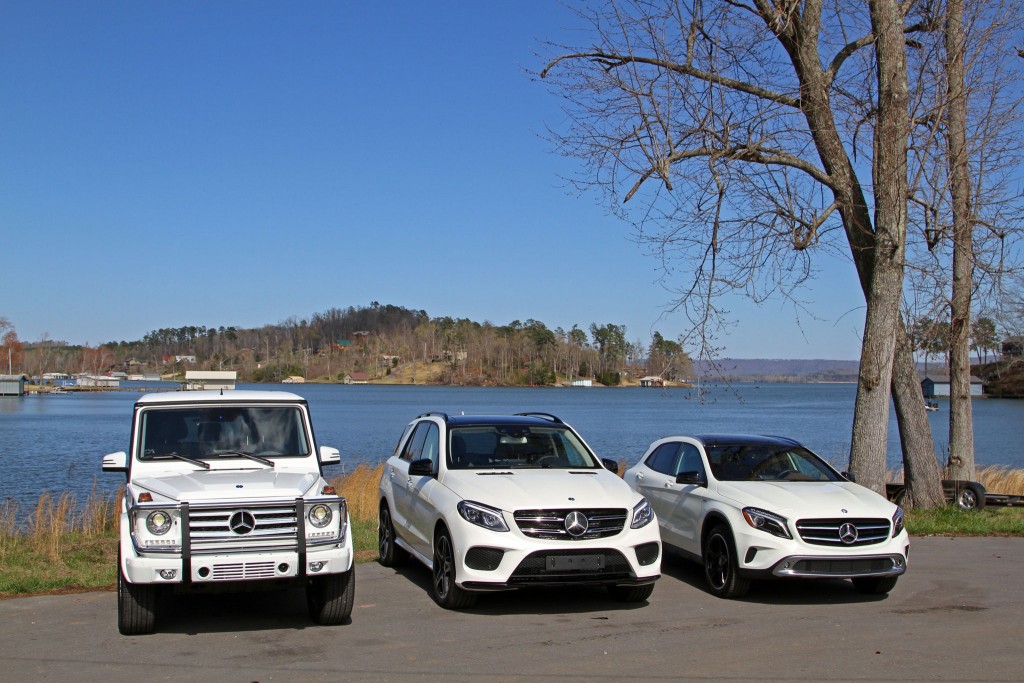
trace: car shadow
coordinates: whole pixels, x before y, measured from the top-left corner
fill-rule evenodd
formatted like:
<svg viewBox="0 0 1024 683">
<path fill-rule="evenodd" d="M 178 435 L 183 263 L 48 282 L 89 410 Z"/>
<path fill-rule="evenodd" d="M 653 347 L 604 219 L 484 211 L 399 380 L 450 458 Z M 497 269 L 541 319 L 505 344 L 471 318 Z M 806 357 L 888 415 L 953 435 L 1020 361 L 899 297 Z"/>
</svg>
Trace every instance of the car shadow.
<svg viewBox="0 0 1024 683">
<path fill-rule="evenodd" d="M 614 611 L 628 611 L 643 608 L 647 601 L 633 603 L 621 602 L 612 599 L 604 586 L 559 586 L 555 587 L 534 587 L 514 590 L 479 593 L 476 603 L 472 607 L 457 610 L 461 613 L 485 615 L 530 615 L 583 614 Z M 443 609 L 434 602 L 432 592 L 432 574 L 430 570 L 415 561 L 411 561 L 406 565 L 393 568 L 395 573 L 408 580 L 424 593 L 425 600 L 438 609 Z"/>
<path fill-rule="evenodd" d="M 799 605 L 872 603 L 884 600 L 889 596 L 859 593 L 850 581 L 841 579 L 782 579 L 780 580 L 756 580 L 752 582 L 748 593 L 735 601 L 762 604 Z M 674 579 L 687 584 L 698 590 L 709 594 L 702 566 L 696 562 L 674 554 L 665 554 L 662 563 L 662 581 Z"/>
<path fill-rule="evenodd" d="M 247 632 L 268 630 L 320 628 L 309 616 L 304 589 L 297 587 L 230 593 L 216 593 L 178 594 L 169 592 L 161 597 L 158 606 L 156 632 L 161 633 L 175 633 L 189 635 L 223 632 Z"/>
</svg>

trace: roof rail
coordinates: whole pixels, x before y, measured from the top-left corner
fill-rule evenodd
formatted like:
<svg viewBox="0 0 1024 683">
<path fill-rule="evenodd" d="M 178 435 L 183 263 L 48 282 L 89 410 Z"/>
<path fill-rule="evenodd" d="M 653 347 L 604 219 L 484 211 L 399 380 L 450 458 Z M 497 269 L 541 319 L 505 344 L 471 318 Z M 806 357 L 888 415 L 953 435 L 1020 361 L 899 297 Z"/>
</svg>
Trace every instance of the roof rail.
<svg viewBox="0 0 1024 683">
<path fill-rule="evenodd" d="M 563 420 L 552 414 L 544 412 L 522 412 L 514 414 L 517 416 L 542 417 L 558 424 L 565 424 Z"/>
<path fill-rule="evenodd" d="M 417 416 L 417 420 L 419 418 L 430 416 L 435 416 L 442 417 L 446 422 L 450 419 L 447 413 L 439 411 L 431 411 L 429 412 L 423 413 Z"/>
</svg>

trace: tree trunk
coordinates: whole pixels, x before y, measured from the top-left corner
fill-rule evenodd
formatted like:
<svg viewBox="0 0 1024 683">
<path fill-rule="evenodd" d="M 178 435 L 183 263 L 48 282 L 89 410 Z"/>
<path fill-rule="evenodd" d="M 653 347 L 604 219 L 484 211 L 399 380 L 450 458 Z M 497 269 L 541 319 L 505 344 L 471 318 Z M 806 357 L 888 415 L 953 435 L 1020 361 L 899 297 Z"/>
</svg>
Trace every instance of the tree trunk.
<svg viewBox="0 0 1024 683">
<path fill-rule="evenodd" d="M 966 96 L 964 86 L 963 0 L 948 0 L 945 30 L 948 109 L 946 133 L 951 182 L 951 194 L 953 214 L 953 273 L 951 307 L 949 366 L 950 375 L 949 452 L 948 465 L 951 479 L 975 479 L 972 410 L 970 387 L 970 325 L 973 278 L 973 239 L 970 211 L 970 181 L 966 143 Z"/>
<path fill-rule="evenodd" d="M 911 341 L 905 327 L 901 322 L 897 340 L 896 356 L 893 369 L 892 390 L 898 427 L 900 432 L 903 460 L 904 484 L 907 492 L 903 503 L 905 507 L 933 508 L 943 505 L 945 500 L 941 484 L 941 474 L 935 451 L 929 422 L 926 413 Z"/>
<path fill-rule="evenodd" d="M 829 86 L 822 70 L 814 28 L 819 21 L 808 9 L 802 19 L 809 25 L 802 31 L 784 30 L 777 35 L 790 56 L 800 82 L 801 109 L 807 120 L 820 160 L 834 183 L 834 192 L 855 266 L 866 300 L 871 292 L 875 265 L 876 238 L 864 193 L 838 133 L 828 97 Z M 891 377 L 904 460 L 904 468 L 907 484 L 914 487 L 913 501 L 920 506 L 940 505 L 944 502 L 932 436 L 928 422 L 912 350 L 907 341 L 905 354 L 902 345 L 894 361 L 897 370 Z M 888 426 L 888 397 L 876 407 L 877 418 L 873 426 L 862 414 L 860 422 L 855 419 L 854 432 L 863 435 L 858 444 L 860 454 L 873 442 L 876 456 L 869 464 L 858 455 L 857 467 L 866 480 L 874 480 L 872 487 L 880 492 L 884 490 Z M 864 438 L 868 429 L 877 430 L 868 440 Z M 766 24 L 771 25 L 772 15 L 765 13 Z M 898 327 L 902 331 L 904 327 L 897 314 Z M 901 216 L 905 227 L 905 202 Z M 868 469 L 874 469 L 874 475 L 867 475 Z M 851 452 L 851 470 L 855 468 Z M 901 163 L 905 169 L 905 154 Z M 902 138 L 905 149 L 905 133 Z"/>
<path fill-rule="evenodd" d="M 876 37 L 876 73 L 879 92 L 874 175 L 875 203 L 875 239 L 871 284 L 867 297 L 867 309 L 851 446 L 850 467 L 863 485 L 885 495 L 887 431 L 897 332 L 902 320 L 900 316 L 906 236 L 907 194 L 908 81 L 902 17 L 897 0 L 872 0 L 870 7 L 872 24 Z"/>
</svg>

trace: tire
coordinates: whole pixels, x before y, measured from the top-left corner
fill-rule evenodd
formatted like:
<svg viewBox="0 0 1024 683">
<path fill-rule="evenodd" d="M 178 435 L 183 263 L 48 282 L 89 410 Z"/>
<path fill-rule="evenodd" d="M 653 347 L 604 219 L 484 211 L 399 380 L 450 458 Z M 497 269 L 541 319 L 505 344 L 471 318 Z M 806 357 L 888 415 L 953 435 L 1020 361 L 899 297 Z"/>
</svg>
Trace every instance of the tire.
<svg viewBox="0 0 1024 683">
<path fill-rule="evenodd" d="M 118 577 L 117 586 L 118 608 L 118 630 L 123 635 L 138 635 L 152 633 L 155 627 L 156 619 L 156 605 L 159 592 L 157 586 L 149 584 L 133 584 L 127 581 L 123 574 L 119 554 L 118 559 Z"/>
<path fill-rule="evenodd" d="M 306 590 L 308 607 L 311 619 L 316 623 L 322 625 L 338 625 L 348 621 L 353 607 L 355 578 L 354 568 L 340 574 L 334 574 L 310 579 Z"/>
<path fill-rule="evenodd" d="M 707 584 L 710 592 L 718 597 L 728 599 L 739 598 L 746 594 L 750 586 L 750 580 L 739 575 L 734 542 L 727 526 L 720 525 L 713 528 L 704 540 L 702 556 Z"/>
<path fill-rule="evenodd" d="M 955 492 L 954 502 L 958 508 L 965 511 L 978 510 L 984 509 L 986 502 L 985 489 L 975 482 L 958 482 Z"/>
<path fill-rule="evenodd" d="M 865 577 L 853 578 L 852 582 L 857 591 L 864 594 L 880 595 L 890 592 L 896 585 L 898 578 L 897 576 L 889 576 L 887 577 Z"/>
<path fill-rule="evenodd" d="M 393 567 L 403 565 L 408 559 L 408 553 L 403 549 L 397 546 L 395 542 L 395 530 L 387 503 L 382 502 L 379 512 L 378 527 L 378 547 L 379 555 L 378 560 L 381 565 L 387 567 Z"/>
<path fill-rule="evenodd" d="M 654 583 L 642 586 L 623 586 L 609 585 L 608 590 L 610 597 L 617 602 L 632 603 L 637 603 L 646 601 L 651 595 L 654 589 Z"/>
<path fill-rule="evenodd" d="M 476 601 L 477 595 L 459 588 L 456 583 L 456 577 L 454 549 L 448 530 L 441 529 L 436 536 L 434 546 L 432 589 L 433 596 L 438 605 L 446 609 L 455 610 L 471 607 Z"/>
</svg>

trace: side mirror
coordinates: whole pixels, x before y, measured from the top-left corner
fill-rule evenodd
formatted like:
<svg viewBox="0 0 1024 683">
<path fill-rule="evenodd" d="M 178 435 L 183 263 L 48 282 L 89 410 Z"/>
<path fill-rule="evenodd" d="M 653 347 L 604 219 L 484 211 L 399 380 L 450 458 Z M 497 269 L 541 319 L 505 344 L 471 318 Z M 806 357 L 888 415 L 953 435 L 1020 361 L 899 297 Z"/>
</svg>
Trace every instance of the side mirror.
<svg viewBox="0 0 1024 683">
<path fill-rule="evenodd" d="M 127 472 L 128 468 L 127 452 L 120 451 L 119 452 L 111 453 L 104 456 L 102 462 L 102 471 L 107 472 Z"/>
<path fill-rule="evenodd" d="M 326 446 L 321 446 L 319 449 L 319 458 L 321 465 L 331 465 L 340 463 L 340 452 L 337 448 Z"/>
<path fill-rule="evenodd" d="M 617 461 L 609 458 L 602 458 L 601 462 L 604 468 L 612 472 L 617 474 L 619 469 L 619 465 Z"/>
<path fill-rule="evenodd" d="M 704 473 L 697 471 L 686 471 L 678 474 L 676 478 L 676 484 L 693 485 L 700 487 L 707 487 L 707 480 Z"/>
<path fill-rule="evenodd" d="M 856 478 L 853 472 L 845 471 L 839 473 L 846 479 L 851 482 L 856 482 Z"/>
<path fill-rule="evenodd" d="M 412 461 L 409 466 L 409 476 L 431 476 L 434 474 L 433 467 L 433 461 L 429 458 Z"/>
</svg>

